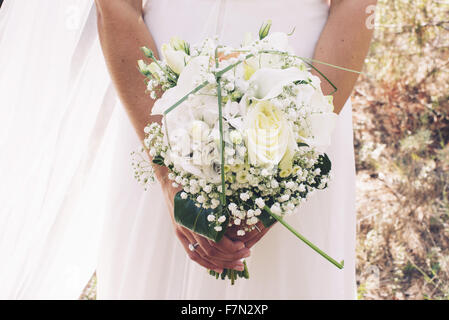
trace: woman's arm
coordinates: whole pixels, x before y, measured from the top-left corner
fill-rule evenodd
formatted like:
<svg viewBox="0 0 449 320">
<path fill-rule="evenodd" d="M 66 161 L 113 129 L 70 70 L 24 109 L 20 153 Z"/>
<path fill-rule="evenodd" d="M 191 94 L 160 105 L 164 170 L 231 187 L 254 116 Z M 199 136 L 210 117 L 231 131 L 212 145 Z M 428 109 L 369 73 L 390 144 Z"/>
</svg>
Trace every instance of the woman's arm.
<svg viewBox="0 0 449 320">
<path fill-rule="evenodd" d="M 371 11 L 366 9 L 370 6 L 376 5 L 377 0 L 331 0 L 329 17 L 317 44 L 314 55 L 314 59 L 335 65 L 359 71 L 362 69 L 366 55 L 368 51 L 372 36 L 373 31 L 373 27 L 368 24 Z M 316 62 L 314 65 L 339 89 L 334 96 L 335 112 L 339 113 L 352 92 L 353 88 L 358 77 L 358 74 L 333 68 Z M 322 77 L 322 86 L 325 94 L 330 94 L 333 90 L 332 86 Z"/>
<path fill-rule="evenodd" d="M 101 44 L 108 69 L 117 92 L 140 139 L 144 140 L 144 127 L 151 121 L 156 121 L 160 119 L 150 117 L 150 112 L 153 102 L 145 93 L 146 87 L 144 82 L 137 68 L 137 61 L 143 59 L 143 55 L 139 48 L 145 45 L 152 49 L 156 53 L 157 51 L 153 39 L 143 20 L 142 13 L 142 0 L 95 0 L 97 9 L 98 29 Z"/>
<path fill-rule="evenodd" d="M 140 48 L 145 45 L 157 53 L 156 47 L 152 37 L 143 20 L 142 13 L 142 0 L 95 0 L 98 14 L 98 30 L 101 44 L 108 69 L 117 92 L 140 139 L 144 140 L 144 128 L 150 121 L 159 121 L 161 117 L 151 117 L 150 113 L 153 102 L 146 93 L 146 87 L 142 77 L 137 67 L 137 61 L 144 58 Z M 240 259 L 249 255 L 249 250 L 245 248 L 242 242 L 234 242 L 225 237 L 219 244 L 215 244 L 196 234 L 176 224 L 173 217 L 173 202 L 174 196 L 178 190 L 171 186 L 171 181 L 167 179 L 167 168 L 158 166 L 155 170 L 165 195 L 167 203 L 171 212 L 171 217 L 177 235 L 191 259 L 205 267 L 219 271 L 223 268 L 232 268 L 244 270 Z M 199 243 L 198 249 L 191 253 L 188 247 L 189 243 Z"/>
</svg>

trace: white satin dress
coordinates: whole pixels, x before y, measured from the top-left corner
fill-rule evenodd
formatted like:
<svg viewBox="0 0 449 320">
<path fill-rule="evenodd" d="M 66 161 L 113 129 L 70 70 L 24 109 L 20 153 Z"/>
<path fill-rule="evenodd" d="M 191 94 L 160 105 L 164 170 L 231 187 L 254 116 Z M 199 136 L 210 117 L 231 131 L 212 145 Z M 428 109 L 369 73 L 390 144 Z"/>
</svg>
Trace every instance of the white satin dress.
<svg viewBox="0 0 449 320">
<path fill-rule="evenodd" d="M 174 233 L 160 187 L 156 185 L 146 191 L 134 180 L 130 160 L 130 152 L 138 148 L 139 142 L 123 110 L 119 111 L 115 117 L 121 126 L 117 134 L 110 193 L 110 201 L 103 230 L 102 241 L 97 271 L 98 283 L 97 299 L 353 299 L 356 293 L 355 284 L 355 174 L 351 112 L 351 105 L 349 100 L 339 117 L 332 144 L 328 152 L 333 164 L 333 181 L 327 190 L 318 192 L 288 220 L 299 231 L 337 260 L 345 259 L 345 269 L 339 270 L 304 244 L 281 225 L 276 225 L 252 250 L 251 257 L 247 259 L 250 275 L 250 280 L 239 279 L 233 287 L 228 281 L 217 280 L 209 275 L 205 269 L 189 259 Z M 262 22 L 271 19 L 273 31 L 289 32 L 295 27 L 295 31 L 291 38 L 291 44 L 298 55 L 311 57 L 318 39 L 327 19 L 329 7 L 326 0 L 149 0 L 144 7 L 145 21 L 158 47 L 175 35 L 192 43 L 197 42 L 206 36 L 218 35 L 224 44 L 240 45 L 245 31 L 251 31 L 256 36 Z"/>
</svg>

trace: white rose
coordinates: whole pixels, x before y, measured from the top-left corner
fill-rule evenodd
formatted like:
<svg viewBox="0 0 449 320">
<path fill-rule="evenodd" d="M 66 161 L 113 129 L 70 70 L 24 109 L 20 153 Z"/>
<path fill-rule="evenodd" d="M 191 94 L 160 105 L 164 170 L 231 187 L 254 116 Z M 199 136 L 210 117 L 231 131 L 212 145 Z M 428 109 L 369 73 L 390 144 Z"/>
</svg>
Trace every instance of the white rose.
<svg viewBox="0 0 449 320">
<path fill-rule="evenodd" d="M 294 143 L 293 133 L 290 124 L 286 119 L 283 113 L 269 101 L 258 101 L 255 105 L 251 106 L 249 111 L 245 120 L 245 130 L 249 160 L 252 165 L 257 165 L 261 166 L 268 165 L 278 165 L 284 155 L 295 154 L 289 148 L 296 148 L 296 143 Z"/>
</svg>

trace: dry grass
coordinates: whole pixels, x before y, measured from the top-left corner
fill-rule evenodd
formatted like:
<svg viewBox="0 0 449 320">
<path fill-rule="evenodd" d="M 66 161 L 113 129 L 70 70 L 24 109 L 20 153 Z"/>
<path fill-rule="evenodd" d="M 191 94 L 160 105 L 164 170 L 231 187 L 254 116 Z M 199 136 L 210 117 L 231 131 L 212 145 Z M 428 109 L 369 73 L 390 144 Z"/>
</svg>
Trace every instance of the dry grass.
<svg viewBox="0 0 449 320">
<path fill-rule="evenodd" d="M 370 299 L 449 299 L 449 86 L 449 3 L 422 0 L 410 1 L 389 0 L 379 2 L 378 22 L 389 27 L 378 27 L 370 55 L 367 60 L 366 70 L 370 77 L 361 77 L 353 96 L 354 106 L 355 144 L 358 179 L 358 227 L 357 270 L 359 289 L 359 298 Z"/>
</svg>

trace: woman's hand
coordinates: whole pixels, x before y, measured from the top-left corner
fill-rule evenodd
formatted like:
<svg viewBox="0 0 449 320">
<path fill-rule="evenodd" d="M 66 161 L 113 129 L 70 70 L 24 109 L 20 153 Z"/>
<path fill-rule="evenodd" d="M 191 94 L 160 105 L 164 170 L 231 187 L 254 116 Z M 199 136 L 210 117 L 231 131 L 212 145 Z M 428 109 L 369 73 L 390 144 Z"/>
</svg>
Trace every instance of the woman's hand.
<svg viewBox="0 0 449 320">
<path fill-rule="evenodd" d="M 225 236 L 221 240 L 218 244 L 201 236 L 179 225 L 175 225 L 176 234 L 180 240 L 184 248 L 191 259 L 207 269 L 211 269 L 221 274 L 224 268 L 232 269 L 240 271 L 244 271 L 244 266 L 240 259 L 250 256 L 250 250 L 246 248 L 244 243 L 240 241 L 233 241 Z M 190 251 L 189 244 L 198 244 L 194 251 Z"/>
<path fill-rule="evenodd" d="M 174 197 L 182 188 L 174 188 L 171 181 L 168 178 L 168 168 L 160 166 L 155 166 L 155 174 L 161 185 L 170 213 L 175 231 L 185 250 L 191 259 L 204 267 L 215 271 L 221 273 L 224 268 L 234 269 L 239 271 L 243 271 L 244 266 L 240 259 L 250 256 L 250 250 L 246 248 L 243 241 L 233 241 L 225 235 L 220 242 L 216 243 L 181 226 L 176 223 L 173 216 L 174 208 Z M 193 252 L 190 249 L 190 245 L 198 244 Z"/>
<path fill-rule="evenodd" d="M 233 226 L 228 228 L 226 232 L 226 236 L 235 241 L 240 241 L 244 242 L 246 248 L 250 249 L 251 248 L 270 230 L 272 226 L 268 228 L 264 227 L 264 226 L 260 221 L 255 225 L 258 227 L 251 231 L 252 232 L 248 232 L 243 236 L 241 236 L 237 235 L 237 231 L 243 227 L 244 226 L 237 226 L 233 225 Z"/>
</svg>

